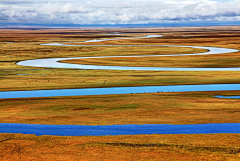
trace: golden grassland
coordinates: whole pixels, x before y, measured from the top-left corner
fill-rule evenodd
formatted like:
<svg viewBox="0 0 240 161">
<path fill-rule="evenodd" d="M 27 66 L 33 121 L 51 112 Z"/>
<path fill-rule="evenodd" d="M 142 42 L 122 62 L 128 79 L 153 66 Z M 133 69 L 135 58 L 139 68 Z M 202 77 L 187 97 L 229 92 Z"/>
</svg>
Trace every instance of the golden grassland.
<svg viewBox="0 0 240 161">
<path fill-rule="evenodd" d="M 0 100 L 0 122 L 9 123 L 51 124 L 67 124 L 90 125 L 102 125 L 125 124 L 191 124 L 214 123 L 240 123 L 239 111 L 240 113 L 239 99 L 228 99 L 214 98 L 214 96 L 222 94 L 225 95 L 239 95 L 239 91 L 221 91 L 219 92 L 207 92 L 165 93 L 141 94 L 94 96 L 61 97 L 41 98 L 8 99 Z"/>
<path fill-rule="evenodd" d="M 62 61 L 65 62 L 80 64 L 108 65 L 123 66 L 143 66 L 166 67 L 203 67 L 201 68 L 210 67 L 239 67 L 240 65 L 239 59 L 240 59 L 239 52 L 234 52 L 236 53 L 231 53 L 214 55 L 192 56 L 168 57 L 156 57 L 134 58 L 117 58 L 87 59 L 78 59 Z M 222 47 L 236 49 L 240 50 L 240 32 L 229 32 L 222 30 L 224 31 L 213 31 L 198 33 L 200 32 L 180 33 L 164 33 L 164 37 L 152 39 L 144 39 L 128 40 L 124 41 L 124 44 L 130 43 L 133 44 L 137 44 L 166 45 L 178 45 L 201 46 L 205 46 Z M 163 51 L 159 51 L 159 55 L 169 54 L 167 52 Z M 174 47 L 170 47 L 170 51 L 172 50 L 174 51 L 170 54 L 175 53 L 179 53 L 174 50 Z M 197 50 L 192 52 L 193 53 L 199 52 Z M 158 49 L 154 47 L 151 47 L 156 49 L 157 52 Z"/>
<path fill-rule="evenodd" d="M 0 81 L 2 85 L 0 88 L 1 91 L 28 90 L 43 89 L 63 89 L 70 88 L 107 87 L 131 86 L 164 85 L 196 84 L 210 84 L 233 83 L 239 83 L 240 73 L 235 71 L 215 72 L 203 72 L 201 71 L 197 72 L 191 71 L 193 72 L 174 72 L 170 71 L 168 72 L 146 71 L 115 71 L 93 70 L 80 70 L 58 69 L 41 69 L 33 70 L 30 68 L 28 69 L 10 69 L 0 71 Z"/>
<path fill-rule="evenodd" d="M 197 56 L 198 57 L 194 56 L 170 57 L 143 57 L 115 58 L 107 58 L 95 59 L 91 58 L 85 59 L 77 59 L 61 61 L 62 62 L 76 64 L 100 65 L 111 66 L 124 66 L 145 67 L 186 67 L 203 68 L 207 68 L 228 67 L 226 68 L 233 67 L 239 67 L 240 65 L 240 56 L 239 52 L 235 52 L 237 53 L 224 54 L 212 56 L 213 55 Z"/>
<path fill-rule="evenodd" d="M 108 39 L 123 37 L 137 37 L 149 34 L 161 34 L 165 37 L 149 39 L 127 40 L 118 40 L 84 44 L 141 45 L 179 45 L 210 46 L 240 49 L 240 27 L 208 27 L 196 28 L 187 28 L 109 29 L 60 29 L 26 30 L 0 30 L 0 91 L 48 89 L 131 86 L 164 85 L 239 83 L 240 72 L 177 72 L 171 71 L 167 72 L 155 71 L 117 71 L 58 69 L 19 66 L 15 64 L 23 60 L 44 58 L 61 57 L 94 56 L 122 55 L 171 54 L 204 52 L 204 50 L 184 48 L 162 47 L 131 47 L 78 47 L 42 46 L 38 44 L 57 42 L 61 43 L 78 42 L 94 39 Z M 167 93 L 138 94 L 70 97 L 35 98 L 13 99 L 0 99 L 0 123 L 61 124 L 101 125 L 120 124 L 187 124 L 210 123 L 239 123 L 239 99 L 226 99 L 212 98 L 216 95 L 239 95 L 239 91 L 221 91 L 217 92 Z M 144 135 L 122 136 L 90 136 L 74 137 L 40 136 L 16 134 L 0 134 L 0 160 L 138 160 L 239 160 L 239 134 L 176 135 Z M 239 52 L 227 54 L 199 56 L 175 57 L 134 58 L 94 59 L 85 59 L 75 63 L 114 65 L 145 66 L 194 67 L 239 67 Z M 115 31 L 123 33 L 122 35 L 103 35 Z M 156 147 L 148 147 L 144 144 L 160 145 Z"/>
<path fill-rule="evenodd" d="M 155 85 L 168 84 L 185 84 L 185 80 L 189 78 L 189 84 L 203 84 L 223 82 L 227 79 L 229 83 L 235 83 L 237 81 L 238 72 L 214 72 L 207 74 L 204 72 L 190 72 L 186 75 L 192 75 L 192 78 L 184 76 L 187 72 L 177 72 L 181 74 L 174 72 L 150 72 L 154 75 L 179 75 L 179 77 L 172 78 L 161 76 L 147 78 L 145 72 L 123 71 L 89 71 L 60 69 L 42 70 L 46 68 L 38 68 L 17 66 L 15 63 L 22 60 L 39 58 L 62 57 L 91 56 L 124 55 L 167 54 L 180 53 L 184 51 L 186 53 L 203 52 L 202 50 L 185 48 L 157 47 L 152 48 L 148 47 L 141 47 L 141 49 L 134 47 L 68 47 L 40 46 L 41 43 L 57 42 L 61 42 L 65 43 L 71 41 L 75 42 L 82 41 L 89 39 L 114 37 L 114 35 L 102 35 L 108 31 L 100 30 L 79 31 L 73 30 L 42 30 L 38 31 L 20 30 L 13 30 L 10 32 L 5 30 L 1 30 L 1 58 L 0 65 L 2 70 L 0 71 L 1 83 L 6 85 L 0 88 L 1 91 L 16 90 L 49 89 L 64 88 L 102 87 L 109 86 Z M 215 46 L 239 49 L 239 32 L 233 28 L 223 30 L 217 29 L 209 29 L 204 32 L 200 29 L 193 28 L 189 31 L 181 32 L 173 30 L 158 30 L 156 34 L 163 34 L 165 37 L 151 39 L 127 40 L 122 40 L 93 43 L 91 44 L 133 44 L 160 45 L 165 44 L 186 45 Z M 237 67 L 239 63 L 239 53 L 202 56 L 174 57 L 167 58 L 163 57 L 154 59 L 145 58 L 124 58 L 117 62 L 111 59 L 111 63 L 118 65 L 122 65 L 126 64 L 126 59 L 128 60 L 130 66 L 167 66 L 212 67 L 228 67 L 232 66 Z M 145 36 L 148 33 L 138 33 L 136 34 L 131 34 L 131 36 Z M 109 63 L 109 61 L 104 62 L 103 59 L 94 59 L 98 63 Z M 209 80 L 209 75 L 219 75 L 219 77 L 215 76 L 213 80 Z M 129 75 L 144 75 L 142 77 L 128 76 Z M 13 74 L 32 74 L 30 75 L 15 75 Z M 113 78 L 114 74 L 118 76 L 118 79 Z M 194 37 L 186 37 L 186 35 L 194 35 Z M 124 36 L 130 36 L 127 32 Z M 3 43 L 11 41 L 15 43 Z M 159 83 L 159 79 L 164 80 Z M 117 74 L 122 72 L 124 74 Z M 105 81 L 109 82 L 104 84 Z M 87 59 L 82 61 L 88 61 Z"/>
<path fill-rule="evenodd" d="M 41 136 L 17 134 L 0 134 L 0 158 L 7 161 L 14 160 L 22 160 L 26 161 L 31 160 L 103 160 L 205 160 L 213 161 L 211 160 L 240 160 L 240 145 L 239 134 L 211 134 L 171 135 L 137 135 L 115 136 L 84 136 L 76 137 L 54 136 Z"/>
<path fill-rule="evenodd" d="M 77 47 L 45 46 L 40 46 L 41 43 L 60 42 L 65 43 L 70 41 L 75 42 L 82 42 L 87 39 L 114 38 L 114 35 L 102 35 L 108 31 L 99 29 L 95 31 L 93 30 L 80 31 L 74 30 L 41 30 L 37 31 L 25 30 L 0 30 L 0 45 L 0 83 L 5 85 L 0 87 L 0 91 L 21 90 L 48 89 L 77 88 L 100 87 L 129 86 L 160 85 L 183 84 L 207 84 L 230 83 L 239 83 L 239 72 L 184 72 L 124 71 L 117 71 L 83 70 L 61 69 L 41 68 L 18 66 L 16 63 L 23 60 L 40 58 L 63 57 L 92 56 L 123 55 L 163 54 L 204 52 L 204 50 L 184 48 L 164 47 L 156 47 L 152 48 L 148 47 L 117 47 Z M 168 44 L 181 45 L 191 45 L 210 46 L 225 47 L 239 49 L 239 32 L 235 28 L 225 29 L 220 28 L 198 29 L 192 28 L 188 30 L 181 29 L 177 30 L 155 29 L 158 35 L 163 33 L 164 37 L 151 39 L 127 40 L 121 40 L 92 43 L 85 44 L 135 44 L 158 45 Z M 92 64 L 97 63 L 107 65 L 151 66 L 202 67 L 239 67 L 239 52 L 236 53 L 200 56 L 171 57 L 137 58 L 124 58 L 102 59 L 85 59 L 80 61 Z M 134 37 L 143 36 L 149 33 L 143 33 L 131 34 L 122 29 L 126 33 L 120 36 L 129 36 Z M 187 38 L 186 35 L 195 35 Z M 13 43 L 4 43 L 6 42 L 15 42 Z M 149 32 L 149 29 L 144 32 Z M 141 29 L 139 32 L 143 32 Z"/>
</svg>

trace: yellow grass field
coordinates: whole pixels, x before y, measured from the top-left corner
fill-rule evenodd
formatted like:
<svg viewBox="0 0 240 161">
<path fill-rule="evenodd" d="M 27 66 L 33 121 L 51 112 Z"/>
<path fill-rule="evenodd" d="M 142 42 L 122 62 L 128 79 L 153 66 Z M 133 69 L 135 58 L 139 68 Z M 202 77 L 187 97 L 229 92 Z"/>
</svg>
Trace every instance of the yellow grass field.
<svg viewBox="0 0 240 161">
<path fill-rule="evenodd" d="M 123 95 L 91 96 L 63 97 L 20 99 L 9 99 L 1 100 L 0 118 L 0 122 L 9 123 L 19 123 L 42 124 L 64 124 L 87 125 L 103 125 L 126 124 L 194 124 L 217 123 L 240 123 L 239 110 L 240 112 L 239 99 L 228 99 L 214 98 L 213 96 L 222 94 L 227 95 L 239 95 L 239 91 L 225 91 L 223 92 L 196 92 L 180 93 L 176 92 L 172 93 L 135 94 Z"/>
<path fill-rule="evenodd" d="M 216 160 L 220 161 L 225 160 L 239 160 L 240 158 L 239 134 L 207 134 L 175 135 L 137 135 L 115 136 L 85 136 L 75 137 L 53 136 L 41 136 L 17 134 L 0 134 L 0 157 L 2 160 L 13 161 L 18 160 L 22 161 L 39 160 L 47 160 L 51 161 L 56 160 L 157 160 L 163 160 L 161 161 L 170 160 L 194 160 L 209 161 Z"/>
</svg>

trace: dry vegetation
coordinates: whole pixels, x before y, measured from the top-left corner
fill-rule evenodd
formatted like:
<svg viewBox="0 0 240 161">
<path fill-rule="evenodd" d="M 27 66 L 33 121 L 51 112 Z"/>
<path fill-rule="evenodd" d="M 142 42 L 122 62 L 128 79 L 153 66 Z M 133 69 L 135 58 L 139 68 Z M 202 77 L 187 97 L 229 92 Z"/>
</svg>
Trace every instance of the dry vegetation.
<svg viewBox="0 0 240 161">
<path fill-rule="evenodd" d="M 150 135 L 116 136 L 91 136 L 71 137 L 49 136 L 21 135 L 23 134 L 0 134 L 0 158 L 7 161 L 24 160 L 24 161 L 29 160 L 165 160 L 209 160 L 209 161 L 216 160 L 239 160 L 239 148 L 240 150 L 239 141 L 239 134 L 213 134 L 203 135 L 199 134 L 189 135 Z"/>
<path fill-rule="evenodd" d="M 15 99 L 8 99 L 0 100 L 1 107 L 0 110 L 0 122 L 9 123 L 19 123 L 42 124 L 67 124 L 90 125 L 102 125 L 125 124 L 189 124 L 212 123 L 240 123 L 239 111 L 240 113 L 239 99 L 228 99 L 214 98 L 212 97 L 220 94 L 229 95 L 239 95 L 239 91 L 219 92 L 209 92 L 175 93 L 164 93 L 142 94 L 119 95 L 99 96 L 60 97 L 48 98 Z"/>
<path fill-rule="evenodd" d="M 39 46 L 43 43 L 60 42 L 58 43 L 79 42 L 94 39 L 102 39 L 122 37 L 133 37 L 144 36 L 148 34 L 161 34 L 165 36 L 160 38 L 132 40 L 119 40 L 84 44 L 113 44 L 179 45 L 210 46 L 240 49 L 240 27 L 210 27 L 206 28 L 160 28 L 138 29 L 65 29 L 15 30 L 0 30 L 0 91 L 21 90 L 104 87 L 129 86 L 162 85 L 239 83 L 240 72 L 173 72 L 139 71 L 113 71 L 58 69 L 17 66 L 16 62 L 29 59 L 59 57 L 93 56 L 108 55 L 131 55 L 187 53 L 198 52 L 204 52 L 203 50 L 182 48 L 146 47 L 137 48 L 119 47 L 69 47 Z M 5 99 L 0 99 L 0 122 L 7 123 L 75 124 L 94 125 L 121 124 L 184 124 L 207 123 L 239 123 L 239 99 L 226 99 L 212 98 L 216 95 L 239 95 L 239 91 L 220 91 L 218 92 L 164 93 L 122 95 L 100 96 L 66 97 L 45 98 Z M 130 136 L 74 137 L 40 136 L 16 134 L 0 134 L 0 160 L 138 160 L 239 160 L 239 134 L 182 135 L 142 135 Z M 200 56 L 174 57 L 169 58 L 159 57 L 150 58 L 93 59 L 86 59 L 75 63 L 114 65 L 145 66 L 213 67 L 239 67 L 239 52 L 227 54 Z M 119 35 L 103 35 L 115 31 L 125 34 Z M 155 147 L 149 147 L 145 144 L 158 145 Z"/>
<path fill-rule="evenodd" d="M 214 55 L 196 56 L 170 57 L 156 57 L 134 58 L 109 58 L 97 59 L 69 60 L 63 62 L 66 62 L 80 64 L 91 64 L 129 66 L 143 66 L 166 67 L 214 67 L 240 67 L 240 51 L 235 53 Z M 148 39 L 128 40 L 124 41 L 124 44 L 130 43 L 133 44 L 138 44 L 165 45 L 179 45 L 200 46 L 204 46 L 223 47 L 236 49 L 240 50 L 240 32 L 237 27 L 233 31 L 233 29 L 228 30 L 226 29 L 211 29 L 201 30 L 179 31 L 172 32 L 168 31 L 165 33 L 163 33 L 164 37 L 147 40 Z M 168 54 L 176 53 L 177 54 L 176 50 L 170 48 L 171 53 Z M 164 52 L 159 52 L 159 55 L 165 54 L 165 50 Z M 193 53 L 199 52 L 197 50 L 192 52 Z M 156 51 L 160 50 L 156 48 Z M 142 51 L 146 54 L 147 52 Z"/>
<path fill-rule="evenodd" d="M 113 38 L 117 35 L 103 35 L 106 33 L 115 31 L 101 30 L 57 30 L 1 30 L 0 41 L 0 59 L 0 83 L 5 85 L 0 87 L 0 91 L 19 90 L 50 89 L 75 88 L 102 87 L 127 86 L 160 85 L 183 84 L 207 84 L 230 83 L 239 83 L 239 72 L 166 72 L 132 71 L 107 71 L 85 70 L 57 69 L 52 69 L 18 66 L 14 63 L 23 60 L 40 58 L 59 57 L 96 56 L 119 55 L 163 54 L 203 52 L 203 50 L 185 48 L 157 47 L 152 48 L 148 47 L 131 47 L 78 47 L 40 46 L 41 43 L 58 42 L 62 43 L 73 42 L 82 42 L 89 39 Z M 191 45 L 210 46 L 225 47 L 239 49 L 239 33 L 238 28 L 233 27 L 231 28 L 208 28 L 158 29 L 131 29 L 127 30 L 123 29 L 118 31 L 125 33 L 120 37 L 133 37 L 143 36 L 149 34 L 162 34 L 165 36 L 160 38 L 132 40 L 121 40 L 92 43 L 93 44 L 135 44 L 158 45 L 168 44 L 179 45 Z M 227 54 L 200 56 L 150 58 L 120 58 L 106 59 L 90 59 L 80 60 L 84 63 L 97 63 L 107 65 L 153 66 L 213 67 L 239 67 L 239 52 Z M 6 42 L 15 42 L 13 43 L 4 43 Z"/>
<path fill-rule="evenodd" d="M 203 68 L 207 68 L 228 67 L 226 68 L 233 67 L 240 67 L 240 56 L 239 52 L 235 52 L 237 53 L 225 54 L 217 55 L 213 56 L 211 55 L 201 56 L 197 56 L 196 60 L 196 56 L 192 56 L 172 57 L 148 57 L 140 58 L 142 57 L 118 58 L 113 58 L 91 59 L 92 58 L 85 59 L 78 59 L 62 61 L 63 62 L 77 64 L 99 65 L 114 66 L 119 66 L 150 67 L 188 67 Z M 240 49 L 240 47 L 237 48 Z M 195 53 L 197 52 L 192 52 Z"/>
</svg>

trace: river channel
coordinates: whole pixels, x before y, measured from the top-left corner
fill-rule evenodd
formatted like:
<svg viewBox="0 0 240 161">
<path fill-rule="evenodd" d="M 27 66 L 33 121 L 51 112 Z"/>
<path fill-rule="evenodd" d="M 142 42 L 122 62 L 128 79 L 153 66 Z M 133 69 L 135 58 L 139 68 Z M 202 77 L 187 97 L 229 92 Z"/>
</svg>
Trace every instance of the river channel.
<svg viewBox="0 0 240 161">
<path fill-rule="evenodd" d="M 163 124 L 153 125 L 148 124 L 146 125 L 117 125 L 95 126 L 71 125 L 46 125 L 26 124 L 4 123 L 0 123 L 0 133 L 21 133 L 25 134 L 48 135 L 73 136 L 94 135 L 94 136 L 105 135 L 123 135 L 146 134 L 193 134 L 224 133 L 240 133 L 240 123 L 222 123 L 206 124 L 184 125 L 167 125 Z M 75 96 L 98 95 L 123 94 L 139 93 L 168 92 L 183 92 L 206 91 L 223 91 L 240 90 L 240 84 L 210 84 L 206 85 L 189 85 L 155 86 L 129 87 L 98 88 L 74 89 L 45 90 L 23 91 L 14 91 L 0 92 L 0 99 L 13 98 L 47 97 L 64 96 Z M 74 59 L 99 58 L 124 57 L 140 57 L 173 56 L 184 56 L 218 54 L 223 54 L 235 52 L 239 51 L 235 49 L 220 48 L 214 47 L 190 46 L 168 45 L 83 45 L 71 45 L 56 43 L 52 43 L 50 44 L 42 44 L 40 45 L 53 46 L 153 46 L 161 46 L 184 47 L 206 49 L 209 51 L 202 53 L 167 55 L 149 55 L 127 56 L 109 56 L 87 57 L 61 58 L 56 58 L 40 59 L 21 61 L 17 65 L 37 67 L 54 68 L 90 69 L 99 70 L 140 70 L 163 71 L 240 71 L 240 68 L 190 68 L 158 67 L 137 67 L 115 66 L 86 65 L 62 63 L 58 61 Z M 161 35 L 149 35 L 147 36 L 138 38 L 152 38 L 161 37 Z M 91 40 L 85 42 L 96 42 L 112 40 L 114 39 L 105 39 L 101 40 Z M 229 98 L 231 97 L 215 96 L 219 98 Z M 133 39 L 131 38 L 121 38 L 124 39 Z"/>
</svg>

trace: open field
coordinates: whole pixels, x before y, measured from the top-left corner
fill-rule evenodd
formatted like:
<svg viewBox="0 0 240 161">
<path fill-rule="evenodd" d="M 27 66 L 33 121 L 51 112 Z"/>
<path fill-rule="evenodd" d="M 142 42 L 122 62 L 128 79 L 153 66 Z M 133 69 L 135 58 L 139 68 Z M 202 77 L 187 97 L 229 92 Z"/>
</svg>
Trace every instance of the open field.
<svg viewBox="0 0 240 161">
<path fill-rule="evenodd" d="M 239 134 L 229 134 L 187 135 L 142 135 L 110 136 L 91 136 L 71 137 L 49 136 L 21 135 L 23 134 L 0 134 L 0 158 L 3 160 L 15 161 L 16 160 L 22 160 L 26 161 L 31 160 L 47 160 L 51 161 L 56 160 L 158 160 L 202 160 L 206 161 L 219 160 L 239 160 L 240 158 Z"/>
<path fill-rule="evenodd" d="M 200 84 L 225 84 L 240 83 L 240 72 L 212 72 L 208 72 L 142 71 L 85 70 L 43 68 L 18 66 L 16 63 L 23 60 L 44 58 L 65 57 L 124 55 L 147 55 L 193 53 L 206 51 L 201 49 L 166 47 L 95 47 L 91 46 L 85 47 L 43 46 L 38 45 L 44 43 L 60 43 L 83 42 L 87 40 L 135 37 L 141 37 L 149 34 L 161 35 L 165 37 L 146 39 L 117 40 L 83 44 L 98 45 L 175 45 L 210 46 L 236 49 L 240 50 L 240 27 L 209 27 L 193 28 L 173 28 L 105 29 L 51 29 L 29 30 L 0 30 L 0 91 L 48 89 L 54 89 L 133 86 Z M 119 95 L 68 97 L 9 99 L 0 99 L 0 123 L 56 124 L 97 125 L 130 124 L 189 124 L 212 123 L 240 123 L 240 113 L 239 99 L 228 99 L 212 98 L 216 95 L 239 95 L 240 91 L 219 91 L 217 92 L 160 93 Z M 0 160 L 70 160 L 94 160 L 98 159 L 123 160 L 240 160 L 239 152 L 229 150 L 239 148 L 239 134 L 177 135 L 151 135 L 90 137 L 85 136 L 81 137 L 40 136 L 16 134 L 0 134 Z M 71 63 L 131 66 L 189 67 L 240 67 L 239 52 L 226 54 L 199 56 L 139 58 L 121 58 L 70 60 Z M 146 143 L 161 145 L 166 147 L 145 147 Z M 122 35 L 105 35 L 110 32 L 118 32 Z M 128 142 L 130 147 L 125 147 Z"/>
<path fill-rule="evenodd" d="M 229 95 L 239 95 L 239 91 L 233 91 L 229 92 L 225 91 L 223 92 L 199 92 L 177 93 L 164 93 L 142 94 L 119 95 L 97 96 L 64 97 L 39 98 L 21 99 L 8 99 L 0 100 L 1 105 L 0 112 L 1 113 L 0 122 L 9 123 L 19 123 L 42 124 L 65 124 L 88 125 L 103 125 L 126 124 L 194 124 L 217 123 L 240 123 L 239 111 L 240 113 L 239 99 L 228 99 L 214 98 L 212 97 L 220 94 Z"/>
<path fill-rule="evenodd" d="M 80 31 L 76 30 L 41 30 L 37 31 L 25 30 L 1 30 L 0 42 L 1 40 L 0 83 L 5 85 L 0 87 L 0 91 L 19 90 L 50 89 L 74 88 L 97 87 L 132 86 L 155 85 L 188 84 L 202 84 L 235 83 L 239 82 L 239 72 L 206 72 L 177 72 L 149 72 L 141 71 L 103 71 L 60 69 L 50 69 L 29 67 L 17 66 L 15 63 L 22 60 L 42 58 L 61 57 L 93 56 L 122 55 L 166 54 L 180 53 L 182 52 L 187 53 L 204 52 L 204 50 L 183 48 L 165 47 L 156 47 L 152 48 L 148 47 L 132 47 L 72 47 L 50 46 L 40 46 L 41 43 L 58 42 L 63 43 L 70 42 L 82 42 L 89 39 L 112 38 L 117 37 L 113 35 L 103 35 L 110 31 L 104 30 L 98 30 Z M 190 45 L 209 46 L 224 47 L 236 49 L 240 49 L 239 45 L 240 41 L 238 29 L 234 28 L 225 29 L 219 28 L 211 28 L 207 29 L 197 28 L 191 28 L 187 30 L 182 29 L 176 30 L 158 29 L 147 29 L 144 34 L 141 28 L 137 33 L 130 34 L 131 28 L 128 32 L 122 29 L 126 33 L 120 36 L 125 37 L 129 36 L 133 37 L 144 36 L 150 31 L 156 34 L 163 34 L 164 37 L 151 39 L 129 40 L 121 40 L 91 43 L 83 43 L 86 44 L 132 44 L 161 45 L 165 44 L 182 45 Z M 81 61 L 92 64 L 93 62 L 107 64 L 122 65 L 126 65 L 126 59 L 130 66 L 154 66 L 211 67 L 239 67 L 239 52 L 235 53 L 215 55 L 197 56 L 171 57 L 151 58 L 121 58 L 112 58 L 118 60 L 117 62 L 111 59 L 99 59 L 95 60 L 87 59 Z M 15 42 L 13 43 L 4 43 L 6 42 Z M 185 35 L 193 35 L 188 37 Z"/>
<path fill-rule="evenodd" d="M 235 83 L 239 82 L 239 72 L 170 72 L 132 71 L 116 71 L 82 70 L 60 69 L 52 69 L 18 66 L 14 63 L 24 60 L 41 58 L 64 57 L 116 55 L 166 54 L 179 53 L 183 52 L 188 53 L 202 52 L 204 50 L 183 48 L 166 47 L 155 47 L 152 49 L 149 47 L 140 47 L 139 50 L 135 47 L 72 47 L 50 46 L 40 46 L 39 44 L 43 43 L 56 42 L 65 43 L 70 41 L 75 42 L 82 42 L 89 39 L 112 38 L 116 36 L 102 35 L 108 32 L 104 30 L 100 31 L 79 31 L 75 30 L 71 31 L 45 30 L 36 31 L 26 30 L 14 30 L 10 31 L 1 30 L 0 43 L 1 50 L 0 59 L 1 57 L 0 66 L 0 83 L 5 85 L 0 87 L 0 91 L 21 90 L 48 89 L 79 88 L 96 87 L 131 86 L 156 85 L 189 84 L 207 84 L 230 83 Z M 180 30 L 152 30 L 158 34 L 163 34 L 164 37 L 151 39 L 131 40 L 121 40 L 92 43 L 83 43 L 86 44 L 140 44 L 161 45 L 165 44 L 182 45 L 192 45 L 209 46 L 224 47 L 236 49 L 240 49 L 239 45 L 240 41 L 238 29 L 232 28 L 223 30 L 222 28 L 210 29 L 197 29 L 193 28 L 184 31 Z M 150 58 L 121 58 L 105 59 L 85 59 L 83 63 L 88 63 L 92 64 L 96 63 L 112 65 L 148 66 L 209 67 L 239 67 L 239 52 L 235 53 L 215 55 L 195 56 Z M 133 33 L 131 37 L 143 36 L 150 33 Z M 194 35 L 187 38 L 186 35 Z M 130 36 L 127 32 L 125 37 Z M 6 42 L 15 42 L 13 43 L 4 43 Z"/>
<path fill-rule="evenodd" d="M 145 71 L 120 71 L 90 70 L 84 70 L 54 69 L 44 70 L 40 68 L 34 68 L 35 70 L 30 67 L 24 67 L 24 69 L 9 69 L 0 71 L 0 82 L 5 85 L 0 86 L 0 90 L 3 91 L 27 90 L 46 89 L 61 89 L 74 88 L 103 87 L 135 86 L 156 85 L 169 85 L 192 84 L 210 84 L 233 83 L 239 83 L 239 79 L 240 75 L 239 72 L 233 71 L 205 72 L 200 71 L 196 72 L 175 72 L 171 71 L 167 72 Z"/>
<path fill-rule="evenodd" d="M 148 57 L 140 58 L 142 57 L 122 58 L 111 58 L 91 59 L 92 58 L 84 59 L 77 59 L 61 61 L 62 62 L 77 64 L 99 65 L 112 66 L 125 66 L 146 67 L 187 67 L 206 68 L 210 68 L 225 67 L 229 68 L 230 67 L 239 67 L 240 65 L 240 61 L 239 63 L 240 57 L 239 52 L 235 53 L 218 55 L 212 56 L 213 55 L 198 56 L 198 59 L 196 59 L 196 56 L 192 56 L 172 57 Z M 238 49 L 240 49 L 239 46 Z M 165 54 L 164 52 L 163 55 Z"/>
</svg>

